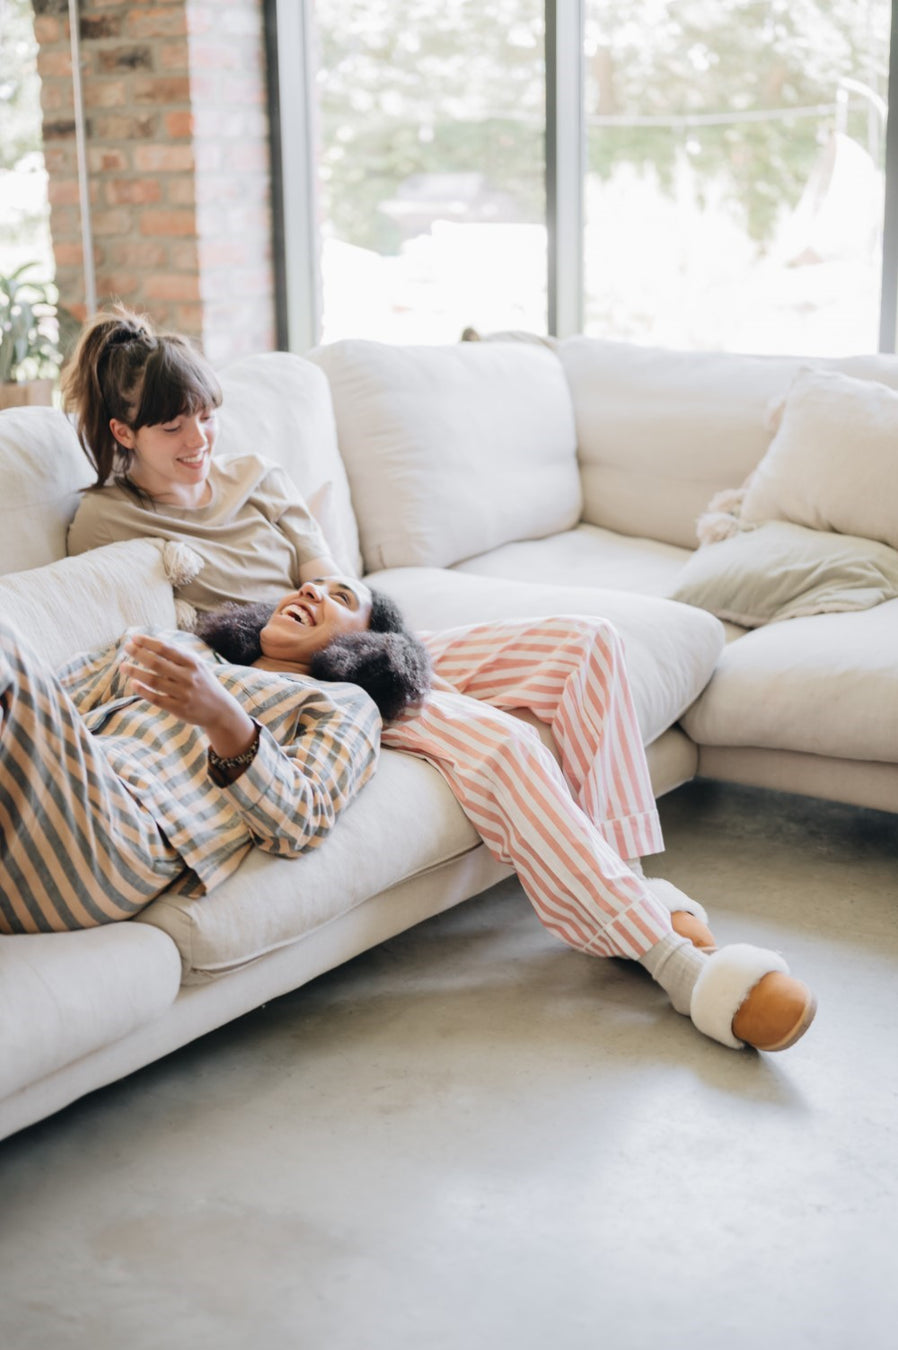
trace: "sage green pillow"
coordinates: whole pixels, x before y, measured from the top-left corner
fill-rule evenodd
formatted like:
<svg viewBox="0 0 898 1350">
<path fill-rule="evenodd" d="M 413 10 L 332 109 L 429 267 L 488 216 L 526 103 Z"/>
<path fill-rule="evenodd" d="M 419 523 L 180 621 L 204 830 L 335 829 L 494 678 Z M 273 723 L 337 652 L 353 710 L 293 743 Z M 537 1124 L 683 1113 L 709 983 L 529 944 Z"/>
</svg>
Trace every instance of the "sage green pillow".
<svg viewBox="0 0 898 1350">
<path fill-rule="evenodd" d="M 829 612 L 861 610 L 898 597 L 898 552 L 890 546 L 861 537 L 817 530 L 787 522 L 771 521 L 698 549 L 682 571 L 670 598 L 706 609 L 720 618 L 751 629 L 771 622 Z"/>
</svg>

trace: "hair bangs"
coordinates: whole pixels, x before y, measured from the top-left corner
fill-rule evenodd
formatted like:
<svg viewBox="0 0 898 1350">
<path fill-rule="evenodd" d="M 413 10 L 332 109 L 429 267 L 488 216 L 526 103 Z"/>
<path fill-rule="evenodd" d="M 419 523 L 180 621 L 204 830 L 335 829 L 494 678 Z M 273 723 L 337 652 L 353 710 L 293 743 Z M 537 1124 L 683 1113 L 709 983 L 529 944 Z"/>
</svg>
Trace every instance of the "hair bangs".
<svg viewBox="0 0 898 1350">
<path fill-rule="evenodd" d="M 218 380 L 208 363 L 185 340 L 176 337 L 162 336 L 146 364 L 136 413 L 130 423 L 133 430 L 169 422 L 185 414 L 192 415 L 210 408 L 218 408 L 222 401 L 222 391 Z"/>
</svg>

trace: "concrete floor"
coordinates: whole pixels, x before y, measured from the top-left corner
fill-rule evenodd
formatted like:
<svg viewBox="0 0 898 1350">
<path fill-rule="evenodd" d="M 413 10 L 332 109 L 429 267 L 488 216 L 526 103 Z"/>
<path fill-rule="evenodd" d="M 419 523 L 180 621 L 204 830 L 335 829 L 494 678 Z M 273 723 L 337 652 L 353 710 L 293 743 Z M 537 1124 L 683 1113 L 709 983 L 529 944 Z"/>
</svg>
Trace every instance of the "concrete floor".
<svg viewBox="0 0 898 1350">
<path fill-rule="evenodd" d="M 898 817 L 775 794 L 699 782 L 661 801 L 669 851 L 651 868 L 707 901 L 719 937 L 780 947 L 821 998 L 817 1021 L 802 1043 L 780 1056 L 734 1053 L 701 1038 L 637 967 L 574 955 L 543 932 L 511 881 L 0 1145 L 0 1342 L 4 1350 L 353 1350 L 622 1350 L 893 1347 L 898 1323 L 898 1071 Z"/>
</svg>

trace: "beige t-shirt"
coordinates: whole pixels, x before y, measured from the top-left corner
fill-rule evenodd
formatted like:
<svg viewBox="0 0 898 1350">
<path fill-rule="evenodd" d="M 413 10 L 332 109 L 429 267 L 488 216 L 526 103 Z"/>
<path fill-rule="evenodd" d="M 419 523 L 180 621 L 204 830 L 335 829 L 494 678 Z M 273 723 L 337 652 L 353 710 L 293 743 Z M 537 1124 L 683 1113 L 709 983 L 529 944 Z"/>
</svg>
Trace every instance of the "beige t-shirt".
<svg viewBox="0 0 898 1350">
<path fill-rule="evenodd" d="M 193 581 L 177 589 L 176 597 L 206 611 L 228 601 L 276 600 L 299 583 L 299 565 L 318 557 L 329 557 L 330 550 L 321 531 L 284 469 L 259 456 L 247 455 L 212 461 L 209 474 L 211 500 L 200 508 L 181 508 L 166 504 L 141 504 L 125 489 L 115 484 L 85 493 L 67 534 L 68 554 L 78 554 L 102 545 L 140 537 L 151 537 L 188 543 L 204 560 L 204 567 Z"/>
</svg>

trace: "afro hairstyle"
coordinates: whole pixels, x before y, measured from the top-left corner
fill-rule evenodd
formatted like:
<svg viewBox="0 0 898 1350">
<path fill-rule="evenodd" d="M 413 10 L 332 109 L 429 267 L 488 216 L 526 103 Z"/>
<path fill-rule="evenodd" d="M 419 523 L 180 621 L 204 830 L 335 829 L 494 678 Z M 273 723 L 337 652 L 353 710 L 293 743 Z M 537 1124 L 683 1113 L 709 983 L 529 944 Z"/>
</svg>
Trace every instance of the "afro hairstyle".
<svg viewBox="0 0 898 1350">
<path fill-rule="evenodd" d="M 384 721 L 394 720 L 407 708 L 421 703 L 431 686 L 431 666 L 429 654 L 421 642 L 411 632 L 369 631 L 341 635 L 313 656 L 309 672 L 315 679 L 353 683 L 364 689 L 376 704 Z"/>
<path fill-rule="evenodd" d="M 431 661 L 426 649 L 408 628 L 396 603 L 382 592 L 373 591 L 370 623 L 368 631 L 341 635 L 313 657 L 310 667 L 312 677 L 320 680 L 346 682 L 358 685 L 373 699 L 384 721 L 394 720 L 408 707 L 421 703 L 431 686 Z M 276 607 L 269 603 L 238 604 L 232 602 L 199 616 L 195 629 L 198 636 L 230 663 L 250 666 L 263 655 L 259 637 Z"/>
<path fill-rule="evenodd" d="M 194 629 L 195 633 L 228 662 L 240 665 L 251 665 L 263 655 L 259 636 L 276 608 L 274 604 L 261 602 L 245 603 L 229 602 L 213 610 L 198 615 Z"/>
</svg>

